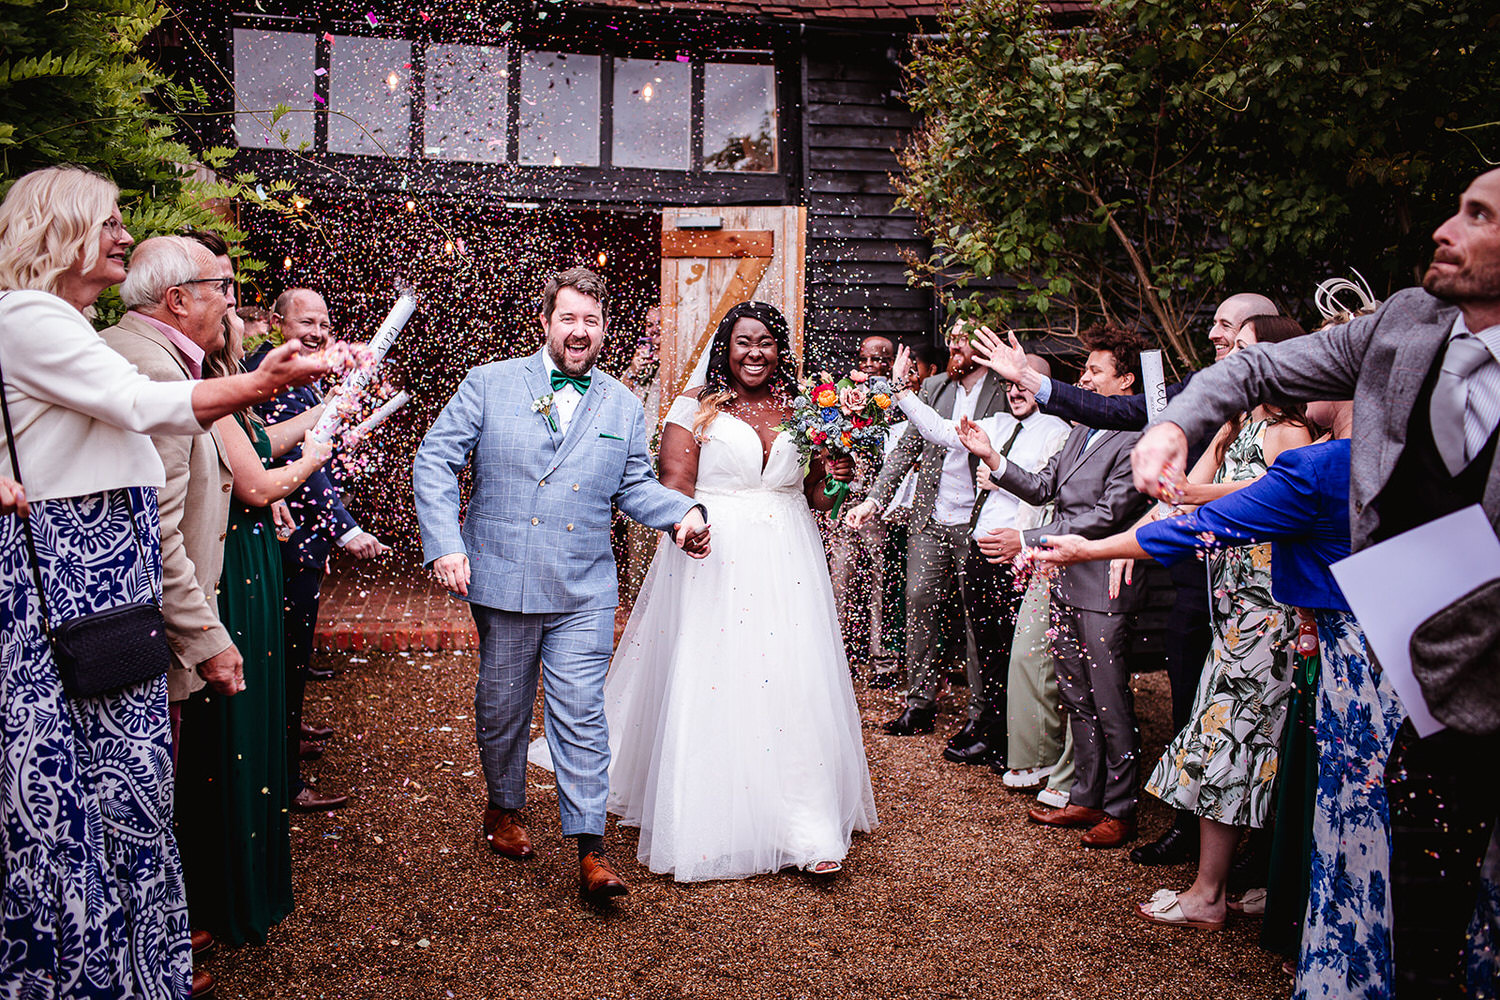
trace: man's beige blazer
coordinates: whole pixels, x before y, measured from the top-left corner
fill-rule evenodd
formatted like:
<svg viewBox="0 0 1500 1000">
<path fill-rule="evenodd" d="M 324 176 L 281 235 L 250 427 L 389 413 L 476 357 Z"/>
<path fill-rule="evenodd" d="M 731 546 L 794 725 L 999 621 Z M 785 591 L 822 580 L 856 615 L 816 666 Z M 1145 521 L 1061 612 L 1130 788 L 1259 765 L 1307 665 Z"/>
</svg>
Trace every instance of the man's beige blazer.
<svg viewBox="0 0 1500 1000">
<path fill-rule="evenodd" d="M 232 646 L 232 640 L 218 618 L 216 592 L 222 565 L 233 479 L 216 429 L 194 435 L 152 437 L 165 469 L 165 486 L 159 493 L 163 579 L 163 611 L 174 656 L 173 667 L 168 676 L 170 701 L 181 701 L 205 685 L 195 666 Z M 184 355 L 155 327 L 134 313 L 127 313 L 116 325 L 101 332 L 106 343 L 154 381 L 181 381 L 191 379 Z"/>
</svg>

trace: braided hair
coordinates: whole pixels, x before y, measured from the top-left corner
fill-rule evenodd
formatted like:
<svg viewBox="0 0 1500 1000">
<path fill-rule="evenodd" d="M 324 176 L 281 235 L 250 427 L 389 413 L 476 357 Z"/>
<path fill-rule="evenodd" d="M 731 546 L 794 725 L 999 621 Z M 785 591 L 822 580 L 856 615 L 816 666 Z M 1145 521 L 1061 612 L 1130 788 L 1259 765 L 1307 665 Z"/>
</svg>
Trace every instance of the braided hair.
<svg viewBox="0 0 1500 1000">
<path fill-rule="evenodd" d="M 794 362 L 792 358 L 789 327 L 782 313 L 769 303 L 749 301 L 732 306 L 717 326 L 711 345 L 704 386 L 699 398 L 699 410 L 693 422 L 693 435 L 700 440 L 720 410 L 735 400 L 735 394 L 731 386 L 728 357 L 731 338 L 736 323 L 743 318 L 753 319 L 764 325 L 774 338 L 777 349 L 777 361 L 770 380 L 772 391 L 785 404 L 789 404 L 797 392 Z"/>
</svg>

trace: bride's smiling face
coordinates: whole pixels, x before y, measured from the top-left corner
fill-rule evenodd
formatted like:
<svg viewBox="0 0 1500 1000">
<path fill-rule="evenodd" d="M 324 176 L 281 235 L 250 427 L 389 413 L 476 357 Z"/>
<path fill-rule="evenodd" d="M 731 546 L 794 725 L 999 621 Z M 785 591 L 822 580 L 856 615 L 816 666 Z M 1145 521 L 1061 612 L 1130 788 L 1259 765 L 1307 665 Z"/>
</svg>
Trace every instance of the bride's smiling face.
<svg viewBox="0 0 1500 1000">
<path fill-rule="evenodd" d="M 767 384 L 774 373 L 778 359 L 778 347 L 774 336 L 764 324 L 750 317 L 743 317 L 737 320 L 731 331 L 728 354 L 728 363 L 731 379 L 746 389 L 755 390 Z"/>
</svg>

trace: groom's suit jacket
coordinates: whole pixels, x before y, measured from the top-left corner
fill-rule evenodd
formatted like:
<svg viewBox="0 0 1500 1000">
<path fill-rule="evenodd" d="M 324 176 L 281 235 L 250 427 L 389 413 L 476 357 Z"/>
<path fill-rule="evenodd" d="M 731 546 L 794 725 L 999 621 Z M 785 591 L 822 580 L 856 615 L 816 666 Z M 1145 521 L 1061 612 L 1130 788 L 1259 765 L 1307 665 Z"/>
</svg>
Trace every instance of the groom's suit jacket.
<svg viewBox="0 0 1500 1000">
<path fill-rule="evenodd" d="M 659 484 L 652 473 L 643 407 L 626 385 L 596 368 L 564 436 L 532 404 L 552 392 L 542 353 L 472 368 L 423 440 L 413 464 L 415 498 L 426 564 L 447 554 L 466 553 L 472 570 L 467 600 L 483 606 L 520 613 L 570 612 L 611 607 L 618 603 L 616 570 L 610 542 L 611 502 L 634 520 L 667 531 L 699 503 Z M 474 493 L 460 523 L 459 473 L 472 465 Z"/>
</svg>

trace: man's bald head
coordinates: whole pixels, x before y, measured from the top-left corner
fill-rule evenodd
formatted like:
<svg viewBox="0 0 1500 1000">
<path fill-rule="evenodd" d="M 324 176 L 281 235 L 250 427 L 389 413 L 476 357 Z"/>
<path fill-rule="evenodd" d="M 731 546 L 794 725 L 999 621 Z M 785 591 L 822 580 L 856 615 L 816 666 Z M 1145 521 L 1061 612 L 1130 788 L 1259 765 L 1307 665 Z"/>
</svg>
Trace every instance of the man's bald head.
<svg viewBox="0 0 1500 1000">
<path fill-rule="evenodd" d="M 857 364 L 860 371 L 872 376 L 888 377 L 892 371 L 895 355 L 895 345 L 891 339 L 882 335 L 871 335 L 863 339 L 859 348 Z"/>
<path fill-rule="evenodd" d="M 1215 360 L 1221 360 L 1233 350 L 1237 333 L 1244 320 L 1252 316 L 1265 315 L 1279 315 L 1279 310 L 1274 302 L 1267 297 L 1258 293 L 1243 292 L 1234 294 L 1223 300 L 1216 311 L 1209 336 L 1215 350 Z"/>
<path fill-rule="evenodd" d="M 286 289 L 278 298 L 273 308 L 273 324 L 279 329 L 284 340 L 297 339 L 301 341 L 305 351 L 309 353 L 324 348 L 332 338 L 331 322 L 326 304 L 321 294 L 311 289 L 300 287 Z"/>
</svg>

